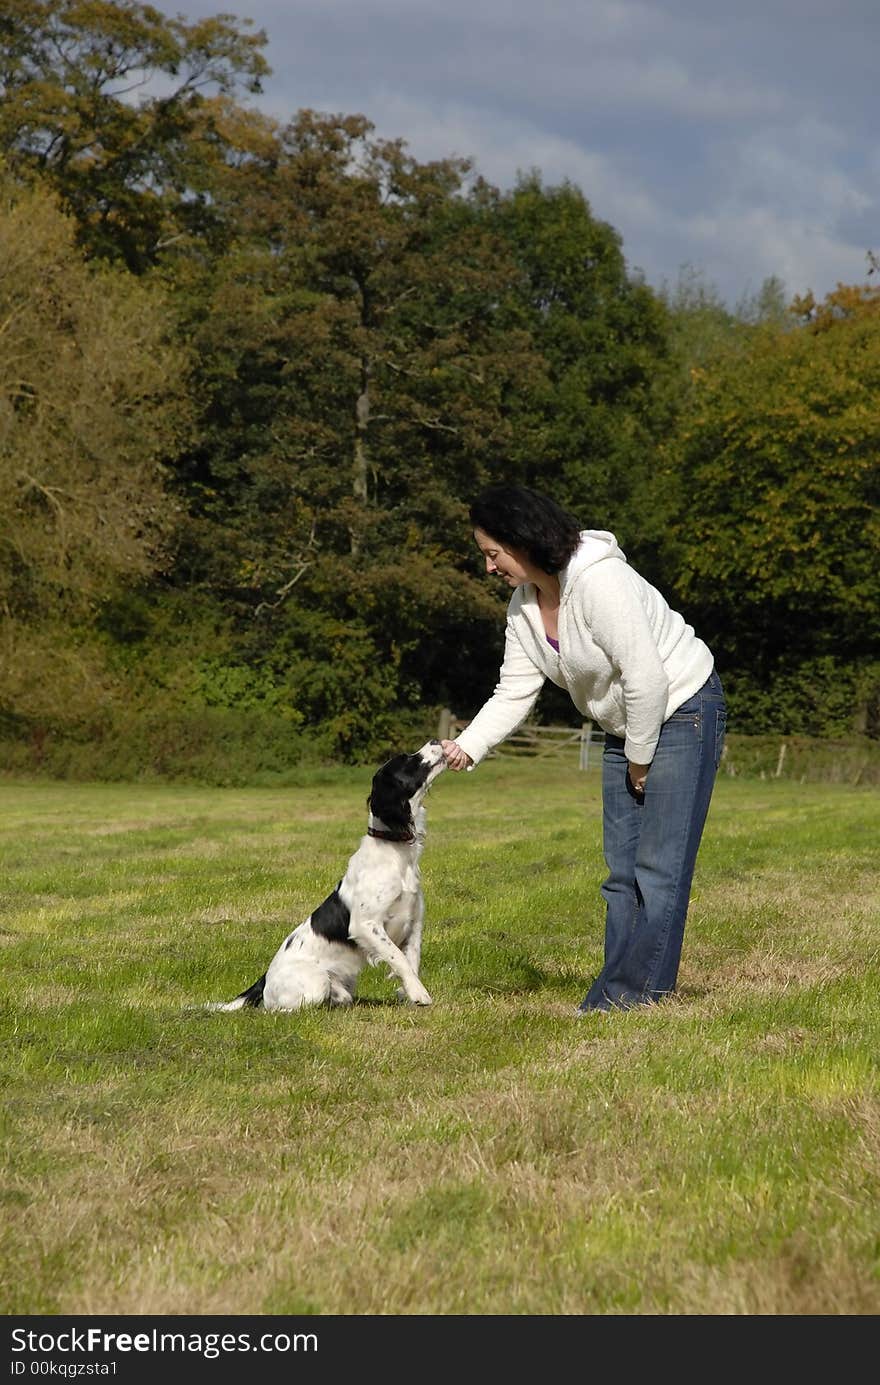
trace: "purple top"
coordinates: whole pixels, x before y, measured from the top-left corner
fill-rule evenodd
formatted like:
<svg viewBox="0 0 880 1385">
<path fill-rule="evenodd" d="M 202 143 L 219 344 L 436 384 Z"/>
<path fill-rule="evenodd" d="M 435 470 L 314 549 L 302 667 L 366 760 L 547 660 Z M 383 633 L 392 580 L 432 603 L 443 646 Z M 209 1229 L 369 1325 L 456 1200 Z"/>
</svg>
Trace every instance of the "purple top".
<svg viewBox="0 0 880 1385">
<path fill-rule="evenodd" d="M 552 646 L 557 653 L 559 652 L 559 644 L 557 640 L 553 638 L 548 635 L 546 635 L 547 642 Z"/>
</svg>

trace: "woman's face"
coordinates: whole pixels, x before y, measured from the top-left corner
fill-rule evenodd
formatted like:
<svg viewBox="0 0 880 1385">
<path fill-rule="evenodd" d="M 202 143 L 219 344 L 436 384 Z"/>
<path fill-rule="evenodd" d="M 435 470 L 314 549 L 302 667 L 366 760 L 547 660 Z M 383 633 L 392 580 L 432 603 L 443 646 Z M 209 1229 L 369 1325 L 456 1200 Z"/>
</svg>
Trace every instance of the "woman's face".
<svg viewBox="0 0 880 1385">
<path fill-rule="evenodd" d="M 534 567 L 516 550 L 509 549 L 478 527 L 474 532 L 475 541 L 485 559 L 487 574 L 496 574 L 504 578 L 510 586 L 516 587 L 533 579 Z"/>
</svg>

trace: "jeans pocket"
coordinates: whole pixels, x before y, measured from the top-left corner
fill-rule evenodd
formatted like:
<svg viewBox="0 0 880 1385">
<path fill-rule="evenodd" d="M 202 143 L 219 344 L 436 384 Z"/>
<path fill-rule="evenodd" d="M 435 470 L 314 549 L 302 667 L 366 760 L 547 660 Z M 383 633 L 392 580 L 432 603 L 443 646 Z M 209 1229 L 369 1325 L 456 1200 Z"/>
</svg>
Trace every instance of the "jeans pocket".
<svg viewBox="0 0 880 1385">
<path fill-rule="evenodd" d="M 717 710 L 716 717 L 715 740 L 715 750 L 714 759 L 716 771 L 719 768 L 723 752 L 725 740 L 727 717 L 727 712 L 725 707 L 721 707 Z"/>
<path fill-rule="evenodd" d="M 699 692 L 679 706 L 669 717 L 668 721 L 689 721 L 699 725 L 703 708 L 703 701 Z"/>
</svg>

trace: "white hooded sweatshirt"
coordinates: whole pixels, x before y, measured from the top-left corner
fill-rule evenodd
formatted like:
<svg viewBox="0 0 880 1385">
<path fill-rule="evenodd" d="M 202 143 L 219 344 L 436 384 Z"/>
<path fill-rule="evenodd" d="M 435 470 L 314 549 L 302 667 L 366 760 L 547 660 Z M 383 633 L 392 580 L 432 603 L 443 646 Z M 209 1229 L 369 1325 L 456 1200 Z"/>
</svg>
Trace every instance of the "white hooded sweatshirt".
<svg viewBox="0 0 880 1385">
<path fill-rule="evenodd" d="M 514 732 L 532 711 L 545 678 L 566 689 L 579 711 L 606 731 L 625 740 L 625 755 L 631 763 L 647 765 L 652 761 L 663 722 L 702 686 L 715 666 L 711 652 L 661 594 L 629 566 L 612 533 L 585 529 L 578 548 L 559 576 L 558 654 L 547 640 L 534 583 L 518 586 L 509 602 L 504 659 L 495 691 L 456 741 L 477 765 L 492 748 Z"/>
</svg>

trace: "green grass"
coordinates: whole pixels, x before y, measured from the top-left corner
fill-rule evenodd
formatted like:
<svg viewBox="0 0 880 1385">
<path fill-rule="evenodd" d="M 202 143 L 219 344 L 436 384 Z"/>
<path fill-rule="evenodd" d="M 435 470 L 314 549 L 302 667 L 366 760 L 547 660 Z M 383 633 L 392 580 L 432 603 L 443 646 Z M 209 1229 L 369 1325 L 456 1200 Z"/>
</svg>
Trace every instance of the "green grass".
<svg viewBox="0 0 880 1385">
<path fill-rule="evenodd" d="M 678 997 L 652 1010 L 575 1020 L 573 1010 L 602 959 L 599 775 L 558 766 L 498 760 L 467 776 L 444 776 L 431 794 L 423 874 L 428 906 L 422 974 L 436 1004 L 428 1011 L 393 1004 L 394 984 L 378 969 L 363 974 L 360 1004 L 347 1011 L 206 1013 L 201 1002 L 231 997 L 261 973 L 281 938 L 335 884 L 363 829 L 369 771 L 338 769 L 283 790 L 3 782 L 0 792 L 0 937 L 5 955 L 0 1004 L 5 1092 L 0 1310 L 8 1314 L 875 1314 L 880 1307 L 878 988 L 877 792 L 869 788 L 721 778 L 698 862 Z"/>
</svg>

